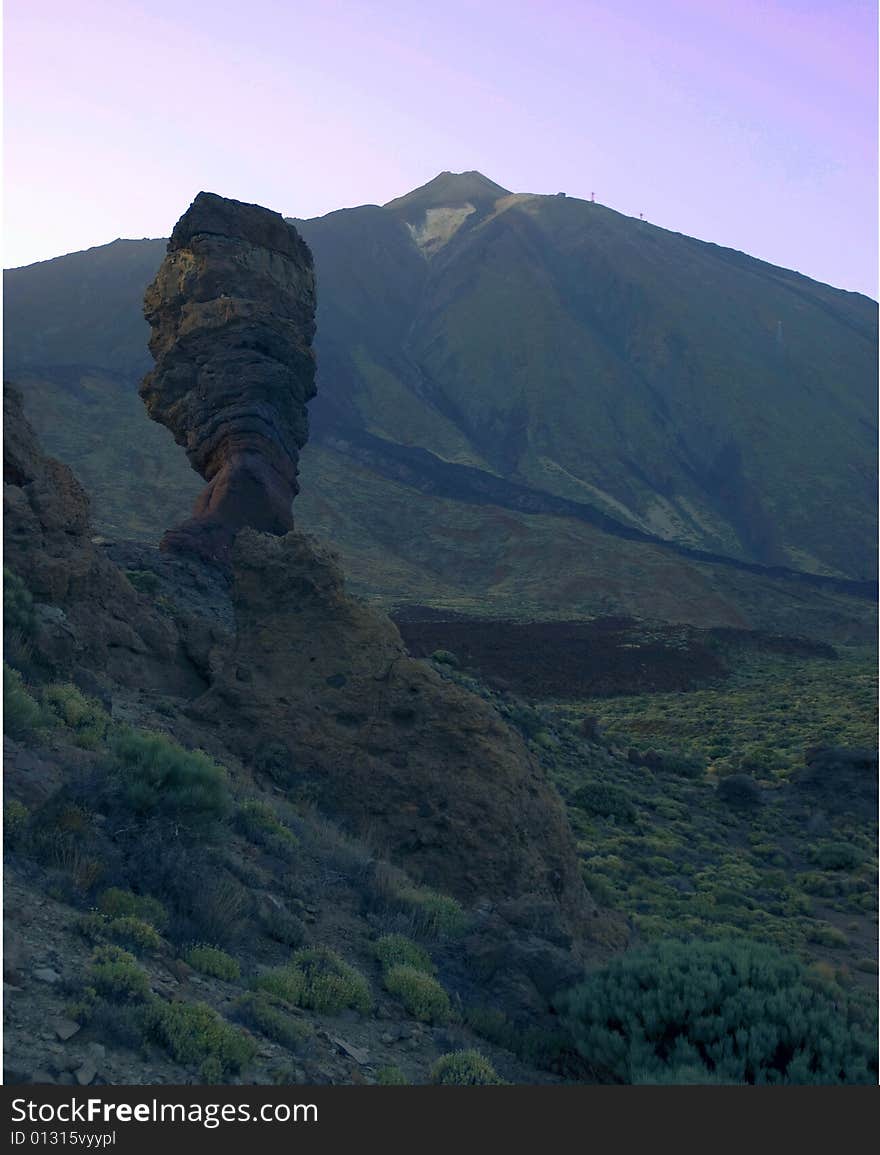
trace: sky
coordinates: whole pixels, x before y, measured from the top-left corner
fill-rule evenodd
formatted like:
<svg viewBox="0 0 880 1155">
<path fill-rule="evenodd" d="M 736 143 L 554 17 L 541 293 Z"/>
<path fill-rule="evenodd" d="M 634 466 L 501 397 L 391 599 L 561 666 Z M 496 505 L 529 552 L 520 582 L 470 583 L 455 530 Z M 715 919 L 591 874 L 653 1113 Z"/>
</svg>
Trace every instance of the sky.
<svg viewBox="0 0 880 1155">
<path fill-rule="evenodd" d="M 663 227 L 741 250 L 839 287 L 877 296 L 877 36 L 874 0 L 288 0 L 5 0 L 5 152 L 3 265 L 13 267 L 126 237 L 165 236 L 200 189 L 266 205 L 290 216 L 311 217 L 356 204 L 383 203 L 446 171 L 478 170 L 510 190 L 585 197 Z"/>
</svg>

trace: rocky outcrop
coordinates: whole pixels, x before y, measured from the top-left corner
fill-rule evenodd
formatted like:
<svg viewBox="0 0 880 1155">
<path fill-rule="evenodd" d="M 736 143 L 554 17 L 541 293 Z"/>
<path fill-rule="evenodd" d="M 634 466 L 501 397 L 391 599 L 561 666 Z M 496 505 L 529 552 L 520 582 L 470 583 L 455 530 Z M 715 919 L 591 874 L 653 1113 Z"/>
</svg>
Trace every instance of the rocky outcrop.
<svg viewBox="0 0 880 1155">
<path fill-rule="evenodd" d="M 211 723 L 248 764 L 260 766 L 270 749 L 276 765 L 287 763 L 291 783 L 415 875 L 473 907 L 485 903 L 508 922 L 554 937 L 583 933 L 595 911 L 583 887 L 569 828 L 560 801 L 522 740 L 481 698 L 442 678 L 432 667 L 409 656 L 394 623 L 371 607 L 346 595 L 341 571 L 332 553 L 296 533 L 277 538 L 243 529 L 236 539 L 233 562 L 237 638 L 227 664 L 209 692 L 192 705 L 195 716 Z"/>
<path fill-rule="evenodd" d="M 140 594 L 92 540 L 88 496 L 67 465 L 44 455 L 23 413 L 21 393 L 7 383 L 4 388 L 4 566 L 23 581 L 34 601 L 33 635 L 26 640 L 38 660 L 63 676 L 87 675 L 94 681 L 94 672 L 126 685 L 157 686 L 191 695 L 201 683 L 181 650 L 177 628 Z"/>
<path fill-rule="evenodd" d="M 163 264 L 145 296 L 145 315 L 152 328 L 150 347 L 157 365 L 144 379 L 140 391 L 151 417 L 169 428 L 208 485 L 196 503 L 192 519 L 165 534 L 163 547 L 226 561 L 237 530 L 246 525 L 271 534 L 282 534 L 293 528 L 291 504 L 297 490 L 297 457 L 308 436 L 307 402 L 314 394 L 315 365 L 311 345 L 314 332 L 315 292 L 311 253 L 293 226 L 271 210 L 201 192 L 175 226 Z"/>
</svg>

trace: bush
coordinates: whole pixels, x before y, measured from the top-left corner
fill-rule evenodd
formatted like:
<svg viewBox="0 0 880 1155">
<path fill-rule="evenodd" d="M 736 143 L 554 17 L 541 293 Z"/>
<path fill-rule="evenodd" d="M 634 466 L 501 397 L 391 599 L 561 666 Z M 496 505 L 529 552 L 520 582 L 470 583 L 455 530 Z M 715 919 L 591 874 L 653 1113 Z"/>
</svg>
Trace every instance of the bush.
<svg viewBox="0 0 880 1155">
<path fill-rule="evenodd" d="M 585 784 L 574 794 L 571 800 L 572 805 L 588 813 L 601 817 L 609 817 L 629 822 L 635 821 L 636 811 L 626 791 L 615 785 L 598 781 Z"/>
<path fill-rule="evenodd" d="M 125 575 L 132 586 L 140 592 L 148 596 L 153 596 L 158 592 L 161 582 L 157 574 L 151 571 L 145 570 L 126 570 Z"/>
<path fill-rule="evenodd" d="M 717 791 L 718 798 L 723 802 L 737 809 L 754 809 L 762 804 L 762 794 L 760 786 L 754 778 L 746 774 L 732 774 L 721 779 L 718 784 Z"/>
<path fill-rule="evenodd" d="M 384 970 L 396 965 L 404 965 L 430 975 L 434 974 L 436 969 L 425 949 L 400 934 L 391 934 L 381 937 L 375 944 L 376 955 Z"/>
<path fill-rule="evenodd" d="M 285 911 L 272 908 L 262 915 L 262 924 L 265 934 L 274 941 L 291 948 L 299 948 L 306 939 L 306 928 L 303 922 L 295 916 Z"/>
<path fill-rule="evenodd" d="M 350 1007 L 367 1014 L 372 1008 L 372 997 L 368 982 L 357 970 L 348 964 L 335 952 L 324 946 L 296 951 L 288 965 L 263 973 L 255 982 L 255 987 L 287 1002 L 323 1013 L 334 1014 Z"/>
<path fill-rule="evenodd" d="M 26 638 L 33 634 L 35 626 L 35 618 L 33 597 L 21 577 L 4 566 L 3 573 L 3 608 L 4 632 L 9 633 L 17 632 Z"/>
<path fill-rule="evenodd" d="M 97 749 L 106 738 L 110 724 L 110 718 L 99 702 L 84 696 L 77 687 L 70 683 L 57 683 L 46 686 L 42 696 L 48 715 L 72 731 L 75 744 L 87 749 Z"/>
<path fill-rule="evenodd" d="M 4 730 L 7 735 L 18 740 L 25 740 L 32 737 L 43 724 L 43 716 L 38 704 L 25 687 L 21 675 L 3 662 L 3 708 Z"/>
<path fill-rule="evenodd" d="M 27 807 L 16 799 L 11 799 L 3 805 L 3 840 L 11 846 L 20 840 L 26 830 L 30 813 Z"/>
<path fill-rule="evenodd" d="M 491 1063 L 476 1050 L 465 1050 L 447 1054 L 438 1059 L 432 1068 L 430 1078 L 432 1084 L 447 1085 L 502 1085 L 504 1081 L 499 1077 Z"/>
<path fill-rule="evenodd" d="M 365 977 L 326 946 L 299 950 L 291 959 L 291 966 L 302 973 L 305 981 L 303 991 L 299 1001 L 301 1006 L 324 1013 L 333 1014 L 350 1007 L 367 1014 L 372 1008 L 373 1002 L 369 984 Z"/>
<path fill-rule="evenodd" d="M 238 961 L 221 949 L 202 944 L 196 944 L 184 953 L 183 958 L 185 962 L 196 970 L 211 977 L 227 981 L 237 981 L 241 976 L 241 969 Z"/>
<path fill-rule="evenodd" d="M 376 1073 L 376 1080 L 379 1086 L 398 1086 L 409 1085 L 409 1081 L 401 1070 L 397 1066 L 392 1065 L 379 1068 Z"/>
<path fill-rule="evenodd" d="M 451 1013 L 451 1006 L 447 993 L 435 978 L 421 970 L 405 965 L 394 965 L 387 970 L 384 977 L 384 984 L 389 993 L 399 998 L 408 1012 L 422 1021 L 440 1023 L 448 1021 Z"/>
<path fill-rule="evenodd" d="M 463 933 L 467 925 L 467 917 L 459 902 L 450 896 L 441 894 L 425 887 L 405 886 L 396 892 L 397 901 L 409 911 L 416 927 L 420 932 L 431 935 L 457 937 Z"/>
<path fill-rule="evenodd" d="M 230 1072 L 238 1072 L 256 1057 L 256 1043 L 241 1031 L 229 1025 L 211 1008 L 203 1003 L 166 1003 L 156 1000 L 147 1009 L 145 1015 L 145 1030 L 148 1038 L 165 1048 L 175 1061 L 185 1065 L 201 1064 L 202 1076 L 209 1081 L 215 1081 Z"/>
<path fill-rule="evenodd" d="M 117 946 L 106 945 L 98 947 L 93 953 L 89 970 L 89 983 L 99 995 L 113 1002 L 135 1002 L 145 1000 L 149 994 L 149 982 L 146 973 L 141 969 L 133 955 Z"/>
<path fill-rule="evenodd" d="M 144 730 L 123 729 L 113 742 L 113 761 L 111 770 L 120 782 L 125 804 L 140 815 L 157 813 L 191 825 L 200 825 L 218 820 L 228 811 L 227 772 L 201 751 L 187 751 L 164 735 Z"/>
<path fill-rule="evenodd" d="M 662 942 L 616 959 L 559 1000 L 579 1052 L 603 1080 L 620 1083 L 668 1081 L 672 1071 L 700 1072 L 707 1082 L 762 1084 L 876 1083 L 876 1055 L 870 1031 L 848 1022 L 838 1005 L 839 995 L 809 975 L 798 960 L 781 954 L 774 948 L 746 941 L 707 943 Z"/>
<path fill-rule="evenodd" d="M 243 803 L 236 812 L 236 824 L 240 832 L 251 842 L 266 849 L 280 857 L 287 857 L 299 846 L 299 839 L 278 818 L 271 806 L 258 800 L 250 800 Z"/>
<path fill-rule="evenodd" d="M 163 904 L 153 897 L 136 894 L 129 890 L 113 887 L 105 890 L 98 896 L 98 910 L 109 918 L 137 918 L 161 930 L 167 925 L 168 917 Z"/>
<path fill-rule="evenodd" d="M 837 842 L 821 844 L 811 849 L 809 853 L 811 860 L 822 870 L 846 871 L 855 869 L 860 866 L 863 860 L 863 855 L 859 848 L 849 843 Z"/>
<path fill-rule="evenodd" d="M 309 1024 L 289 1013 L 284 1004 L 263 990 L 244 996 L 237 1004 L 238 1012 L 247 1026 L 260 1032 L 275 1042 L 291 1050 L 296 1050 L 312 1036 L 313 1030 Z"/>
<path fill-rule="evenodd" d="M 108 918 L 102 914 L 95 912 L 80 919 L 76 928 L 89 939 L 100 941 L 112 940 L 137 950 L 158 951 L 164 946 L 162 938 L 152 926 L 140 919 L 129 916 L 113 919 Z"/>
</svg>

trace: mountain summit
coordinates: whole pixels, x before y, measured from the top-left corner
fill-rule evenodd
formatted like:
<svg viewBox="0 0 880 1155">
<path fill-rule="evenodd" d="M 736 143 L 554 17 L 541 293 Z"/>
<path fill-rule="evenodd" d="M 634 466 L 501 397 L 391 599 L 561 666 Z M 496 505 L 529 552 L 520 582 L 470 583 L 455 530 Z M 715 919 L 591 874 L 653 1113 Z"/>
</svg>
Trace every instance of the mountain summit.
<svg viewBox="0 0 880 1155">
<path fill-rule="evenodd" d="M 476 170 L 461 173 L 443 172 L 424 185 L 387 203 L 383 207 L 396 213 L 405 219 L 410 219 L 419 213 L 431 208 L 460 206 L 469 202 L 475 205 L 487 205 L 511 193 Z"/>
</svg>

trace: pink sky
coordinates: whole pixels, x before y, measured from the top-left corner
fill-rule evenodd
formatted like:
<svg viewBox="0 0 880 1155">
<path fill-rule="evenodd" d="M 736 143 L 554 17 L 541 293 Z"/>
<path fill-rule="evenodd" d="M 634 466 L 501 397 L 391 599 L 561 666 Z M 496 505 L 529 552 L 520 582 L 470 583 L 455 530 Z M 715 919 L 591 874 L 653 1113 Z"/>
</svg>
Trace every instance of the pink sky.
<svg viewBox="0 0 880 1155">
<path fill-rule="evenodd" d="M 446 170 L 477 169 L 513 191 L 556 192 L 588 197 L 656 224 L 745 251 L 844 288 L 877 295 L 876 19 L 873 0 L 439 0 L 251 0 L 234 4 L 224 0 L 5 0 L 5 266 L 20 265 L 124 237 L 165 236 L 199 189 L 207 189 L 305 217 L 360 203 L 382 203 Z"/>
</svg>

